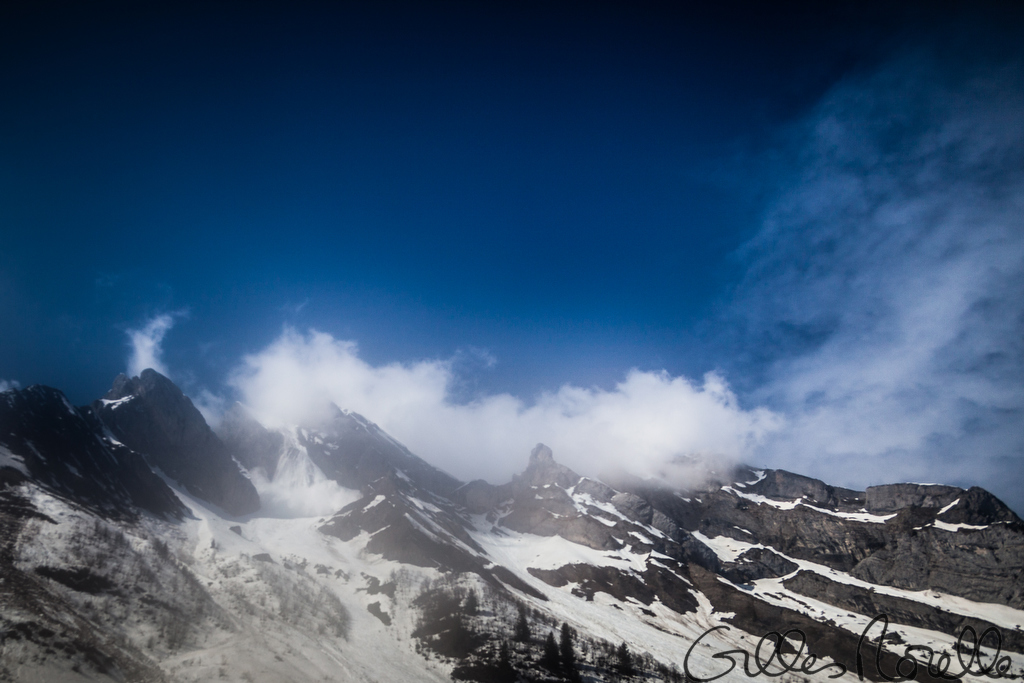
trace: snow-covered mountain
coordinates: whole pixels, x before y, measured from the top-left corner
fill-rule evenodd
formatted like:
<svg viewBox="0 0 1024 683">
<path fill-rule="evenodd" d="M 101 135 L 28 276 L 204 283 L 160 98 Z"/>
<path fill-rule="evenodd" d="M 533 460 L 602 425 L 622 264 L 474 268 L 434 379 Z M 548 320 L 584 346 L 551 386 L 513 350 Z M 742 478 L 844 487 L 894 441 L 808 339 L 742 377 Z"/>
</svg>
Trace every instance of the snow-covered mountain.
<svg viewBox="0 0 1024 683">
<path fill-rule="evenodd" d="M 0 393 L 0 681 L 410 681 L 711 680 L 739 680 L 770 673 L 783 680 L 880 680 L 913 673 L 917 680 L 947 680 L 967 667 L 966 679 L 1024 675 L 1024 522 L 984 489 L 900 483 L 856 492 L 776 469 L 728 468 L 691 491 L 620 475 L 610 482 L 583 477 L 558 463 L 550 449 L 538 444 L 512 482 L 461 482 L 419 458 L 363 416 L 338 409 L 323 423 L 268 430 L 239 405 L 229 410 L 215 432 L 171 381 L 148 369 L 135 378 L 118 377 L 108 395 L 87 407 L 72 407 L 58 390 L 37 386 Z M 972 631 L 983 641 L 980 661 L 971 662 Z M 786 646 L 773 656 L 775 642 L 788 630 Z"/>
</svg>

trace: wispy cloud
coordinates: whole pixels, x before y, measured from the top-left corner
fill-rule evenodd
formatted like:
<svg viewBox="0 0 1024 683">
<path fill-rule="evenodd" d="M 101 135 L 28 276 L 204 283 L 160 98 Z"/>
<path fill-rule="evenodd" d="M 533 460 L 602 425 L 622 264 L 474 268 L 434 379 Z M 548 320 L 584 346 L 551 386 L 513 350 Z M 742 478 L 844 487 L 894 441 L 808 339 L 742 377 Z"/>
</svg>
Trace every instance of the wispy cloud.
<svg viewBox="0 0 1024 683">
<path fill-rule="evenodd" d="M 200 412 L 208 424 L 212 427 L 216 428 L 225 412 L 229 406 L 227 399 L 220 395 L 216 394 L 205 388 L 200 388 L 197 393 L 190 394 L 193 404 Z"/>
<path fill-rule="evenodd" d="M 763 453 L 774 464 L 854 485 L 903 480 L 980 483 L 1024 510 L 1024 140 L 1024 79 L 1018 66 L 969 78 L 949 78 L 924 57 L 907 58 L 877 73 L 837 86 L 795 133 L 787 183 L 758 234 L 742 251 L 750 272 L 738 292 L 735 307 L 745 329 L 747 348 L 758 349 L 767 365 L 766 381 L 753 398 L 788 415 L 788 426 L 765 442 Z"/>
<path fill-rule="evenodd" d="M 154 316 L 141 328 L 127 330 L 131 351 L 128 361 L 127 371 L 130 376 L 137 376 L 143 369 L 151 368 L 165 375 L 170 375 L 162 359 L 162 343 L 165 335 L 173 326 L 177 318 L 185 316 L 185 311 L 178 311 Z"/>
<path fill-rule="evenodd" d="M 611 390 L 566 385 L 529 403 L 507 394 L 491 394 L 463 403 L 454 400 L 451 389 L 456 380 L 452 361 L 434 360 L 373 366 L 360 358 L 356 344 L 313 331 L 305 335 L 287 328 L 277 340 L 260 352 L 246 357 L 231 381 L 245 402 L 266 424 L 311 423 L 324 416 L 327 402 L 364 414 L 430 462 L 463 479 L 480 478 L 502 481 L 523 468 L 531 447 L 540 440 L 553 448 L 556 458 L 582 472 L 591 474 L 625 466 L 638 475 L 678 476 L 686 474 L 672 465 L 675 456 L 694 456 L 722 464 L 746 456 L 759 441 L 779 426 L 779 418 L 765 409 L 743 410 L 721 376 L 709 373 L 700 383 L 662 373 L 632 370 Z"/>
<path fill-rule="evenodd" d="M 296 316 L 302 312 L 310 303 L 310 299 L 307 298 L 297 303 L 287 303 L 281 306 L 280 310 L 291 315 Z"/>
<path fill-rule="evenodd" d="M 17 381 L 0 379 L 0 392 L 16 389 L 20 388 L 20 385 Z"/>
</svg>

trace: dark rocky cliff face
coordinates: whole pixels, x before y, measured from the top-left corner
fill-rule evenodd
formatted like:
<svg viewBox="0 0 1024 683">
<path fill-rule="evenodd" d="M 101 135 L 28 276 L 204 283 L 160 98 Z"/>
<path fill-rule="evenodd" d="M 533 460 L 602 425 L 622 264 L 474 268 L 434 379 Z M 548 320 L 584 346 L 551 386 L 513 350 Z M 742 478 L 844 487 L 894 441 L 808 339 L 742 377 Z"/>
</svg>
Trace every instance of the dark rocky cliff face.
<svg viewBox="0 0 1024 683">
<path fill-rule="evenodd" d="M 782 470 L 770 470 L 765 472 L 765 477 L 758 482 L 744 488 L 752 493 L 763 495 L 770 498 L 785 500 L 805 499 L 813 503 L 836 509 L 857 510 L 865 505 L 865 493 L 829 485 L 816 479 Z"/>
<path fill-rule="evenodd" d="M 935 485 L 901 484 L 871 487 L 864 493 L 828 486 L 822 482 L 786 472 L 766 470 L 757 482 L 718 482 L 683 499 L 678 493 L 653 486 L 641 486 L 635 491 L 680 526 L 712 538 L 721 536 L 749 543 L 759 543 L 797 559 L 808 560 L 877 584 L 912 590 L 929 588 L 981 602 L 991 602 L 1024 608 L 1024 522 L 988 491 Z"/>
<path fill-rule="evenodd" d="M 89 408 L 74 408 L 59 390 L 37 385 L 0 394 L 0 444 L 23 462 L 29 478 L 77 502 L 107 515 L 130 518 L 140 509 L 162 516 L 180 518 L 185 512 L 184 507 L 166 484 L 151 471 L 141 455 L 105 436 L 103 426 Z M 25 475 L 18 469 L 8 466 L 7 478 L 17 480 Z"/>
<path fill-rule="evenodd" d="M 93 403 L 93 409 L 101 420 L 122 443 L 145 456 L 151 464 L 182 484 L 190 493 L 201 499 L 219 506 L 232 515 L 243 515 L 259 510 L 259 497 L 255 488 L 236 463 L 225 445 L 210 428 L 190 400 L 168 378 L 148 368 L 134 379 L 120 374 L 104 398 Z"/>
<path fill-rule="evenodd" d="M 869 512 L 880 514 L 895 512 L 908 507 L 941 508 L 954 501 L 962 494 L 963 490 L 956 487 L 926 484 L 892 484 L 879 486 L 868 487 L 866 494 L 866 508 Z"/>
</svg>

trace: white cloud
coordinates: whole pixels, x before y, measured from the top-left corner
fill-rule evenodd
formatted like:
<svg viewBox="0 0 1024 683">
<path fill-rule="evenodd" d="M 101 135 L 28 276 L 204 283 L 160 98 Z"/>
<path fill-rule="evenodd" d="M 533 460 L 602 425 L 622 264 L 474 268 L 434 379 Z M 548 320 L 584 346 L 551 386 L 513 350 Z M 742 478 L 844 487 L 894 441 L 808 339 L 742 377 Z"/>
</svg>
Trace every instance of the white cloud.
<svg viewBox="0 0 1024 683">
<path fill-rule="evenodd" d="M 772 349 L 767 382 L 754 398 L 787 414 L 789 426 L 766 442 L 764 453 L 774 464 L 842 483 L 857 485 L 902 480 L 980 483 L 1020 508 L 1024 506 L 1024 281 L 1024 91 L 1019 68 L 956 81 L 920 58 L 908 58 L 873 75 L 835 87 L 800 130 L 789 186 L 769 212 L 762 230 L 743 252 L 750 269 L 736 302 L 750 335 L 747 346 Z"/>
<path fill-rule="evenodd" d="M 162 360 L 162 342 L 165 335 L 173 326 L 177 317 L 183 316 L 184 312 L 172 312 L 158 315 L 149 320 L 141 329 L 127 329 L 131 351 L 127 369 L 129 376 L 136 376 L 145 369 L 150 368 L 166 376 L 170 373 Z"/>
<path fill-rule="evenodd" d="M 201 388 L 195 396 L 191 397 L 192 402 L 203 416 L 208 425 L 214 428 L 218 426 L 221 418 L 229 406 L 227 401 L 224 397 L 214 393 L 205 388 Z"/>
<path fill-rule="evenodd" d="M 16 389 L 20 388 L 20 384 L 16 381 L 12 380 L 6 380 L 0 379 L 0 392 Z"/>
<path fill-rule="evenodd" d="M 373 366 L 359 358 L 357 345 L 314 330 L 305 335 L 288 328 L 276 341 L 260 352 L 246 357 L 230 379 L 244 401 L 266 425 L 310 423 L 324 416 L 327 402 L 364 414 L 425 459 L 463 479 L 482 478 L 502 482 L 524 467 L 531 447 L 541 441 L 551 446 L 558 460 L 582 472 L 594 474 L 609 468 L 624 468 L 641 476 L 664 474 L 675 456 L 698 456 L 713 461 L 742 459 L 767 434 L 780 426 L 778 417 L 765 409 L 743 410 L 722 378 L 709 373 L 700 384 L 662 372 L 630 371 L 613 390 L 564 386 L 529 403 L 507 394 L 488 395 L 466 403 L 454 402 L 450 390 L 456 380 L 451 361 L 434 360 Z"/>
<path fill-rule="evenodd" d="M 331 515 L 360 497 L 359 491 L 344 488 L 334 481 L 329 479 L 290 443 L 282 455 L 272 480 L 267 478 L 263 468 L 257 468 L 250 472 L 250 477 L 260 496 L 262 515 L 287 518 L 306 517 L 319 517 Z"/>
</svg>

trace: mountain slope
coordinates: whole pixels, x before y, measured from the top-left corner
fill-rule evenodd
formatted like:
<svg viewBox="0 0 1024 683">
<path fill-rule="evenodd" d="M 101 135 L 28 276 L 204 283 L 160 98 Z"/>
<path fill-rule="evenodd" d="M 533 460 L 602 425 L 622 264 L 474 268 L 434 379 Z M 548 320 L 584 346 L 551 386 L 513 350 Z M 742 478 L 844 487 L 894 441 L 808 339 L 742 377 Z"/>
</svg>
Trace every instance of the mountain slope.
<svg viewBox="0 0 1024 683">
<path fill-rule="evenodd" d="M 0 395 L 0 677 L 16 681 L 91 680 L 181 681 L 624 680 L 630 670 L 647 682 L 718 676 L 730 665 L 713 654 L 739 648 L 752 653 L 762 633 L 800 629 L 817 661 L 815 672 L 770 670 L 782 680 L 859 680 L 854 667 L 859 645 L 868 660 L 863 678 L 880 681 L 893 673 L 905 646 L 925 646 L 951 653 L 963 628 L 999 630 L 1009 673 L 1024 674 L 1024 526 L 1014 513 L 982 489 L 900 484 L 853 491 L 784 471 L 736 468 L 690 491 L 624 477 L 609 483 L 585 477 L 558 463 L 550 449 L 538 443 L 521 473 L 507 483 L 460 482 L 418 458 L 362 416 L 337 410 L 327 423 L 267 430 L 238 405 L 213 434 L 189 401 L 166 378 L 147 372 L 132 380 L 121 377 L 108 397 L 87 410 L 70 407 L 58 391 L 39 387 Z M 237 517 L 254 499 L 253 481 L 274 508 Z M 891 619 L 883 646 L 878 622 L 862 644 L 859 636 L 879 612 Z M 336 506 L 329 514 L 307 517 L 311 497 Z M 548 636 L 563 641 L 562 653 L 546 651 Z M 747 680 L 739 666 L 718 680 Z M 916 680 L 939 680 L 922 665 Z M 149 466 L 169 477 L 170 488 Z"/>
</svg>

